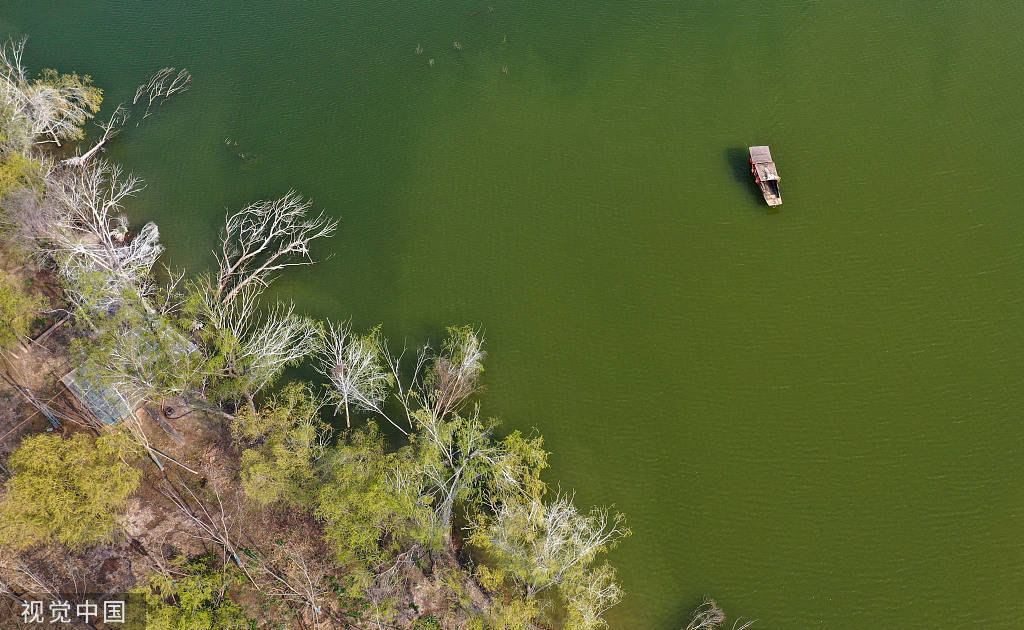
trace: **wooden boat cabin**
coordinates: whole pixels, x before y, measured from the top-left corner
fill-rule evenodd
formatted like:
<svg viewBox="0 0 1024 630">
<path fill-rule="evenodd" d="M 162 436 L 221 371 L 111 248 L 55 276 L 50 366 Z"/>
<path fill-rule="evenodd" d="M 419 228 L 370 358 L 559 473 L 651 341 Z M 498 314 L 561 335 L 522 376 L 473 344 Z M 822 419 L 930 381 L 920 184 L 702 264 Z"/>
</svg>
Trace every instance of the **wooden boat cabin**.
<svg viewBox="0 0 1024 630">
<path fill-rule="evenodd" d="M 749 148 L 752 171 L 755 177 L 755 181 L 760 187 L 766 203 L 770 206 L 779 206 L 782 202 L 779 186 L 780 178 L 768 146 L 753 146 Z"/>
</svg>

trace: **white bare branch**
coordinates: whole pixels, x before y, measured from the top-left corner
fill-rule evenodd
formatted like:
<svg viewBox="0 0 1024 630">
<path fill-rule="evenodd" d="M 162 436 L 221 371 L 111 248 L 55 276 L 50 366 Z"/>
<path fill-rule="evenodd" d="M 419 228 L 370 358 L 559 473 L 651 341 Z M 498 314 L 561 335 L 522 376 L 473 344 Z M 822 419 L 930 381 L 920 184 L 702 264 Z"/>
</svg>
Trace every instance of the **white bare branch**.
<svg viewBox="0 0 1024 630">
<path fill-rule="evenodd" d="M 194 347 L 168 325 L 147 311 L 136 312 L 139 316 L 128 320 L 131 327 L 115 331 L 119 336 L 118 342 L 105 344 L 104 353 L 92 356 L 92 360 L 98 369 L 99 376 L 108 387 L 124 396 L 128 401 L 133 402 L 170 397 L 178 397 L 190 401 L 202 399 L 204 381 L 207 371 L 197 356 Z M 137 303 L 130 308 L 138 308 Z"/>
<path fill-rule="evenodd" d="M 255 392 L 273 381 L 283 368 L 314 352 L 318 341 L 317 327 L 310 319 L 294 314 L 294 303 L 278 303 L 268 310 L 261 306 L 258 299 L 260 287 L 251 286 L 234 293 L 232 301 L 220 301 L 211 292 L 203 295 L 206 315 L 213 329 L 229 333 L 234 343 L 226 358 L 225 375 L 239 380 L 247 392 Z"/>
<path fill-rule="evenodd" d="M 313 202 L 305 200 L 294 191 L 290 191 L 284 196 L 274 201 L 258 201 L 226 217 L 225 229 L 221 237 L 221 251 L 217 254 L 218 266 L 216 295 L 224 302 L 229 302 L 242 290 L 250 286 L 264 288 L 272 281 L 274 272 L 289 266 L 313 264 L 308 245 L 315 239 L 333 235 L 339 222 L 321 213 L 314 217 L 308 214 Z"/>
<path fill-rule="evenodd" d="M 624 592 L 615 579 L 615 570 L 606 563 L 593 570 L 585 572 L 570 585 L 566 587 L 567 592 L 566 605 L 578 620 L 575 626 L 583 628 L 599 628 L 607 626 L 607 621 L 603 619 L 603 615 L 606 611 L 620 602 L 624 596 Z"/>
<path fill-rule="evenodd" d="M 501 458 L 501 449 L 492 442 L 493 424 L 482 422 L 479 417 L 479 406 L 467 417 L 456 417 L 450 420 L 444 420 L 425 412 L 414 415 L 422 430 L 418 438 L 434 455 L 423 458 L 419 471 L 424 483 L 418 494 L 431 497 L 429 503 L 441 528 L 448 533 L 451 529 L 455 506 L 461 500 L 465 499 L 468 491 L 479 484 L 480 480 L 495 473 Z"/>
<path fill-rule="evenodd" d="M 97 308 L 108 308 L 118 301 L 126 288 L 142 289 L 147 283 L 150 271 L 163 250 L 159 242 L 159 231 L 154 223 L 146 223 L 132 239 L 128 235 L 128 221 L 122 213 L 122 202 L 141 188 L 141 181 L 132 175 L 122 175 L 120 168 L 101 161 L 86 167 L 66 172 L 63 177 L 53 180 L 51 191 L 57 206 L 57 221 L 48 234 L 53 256 L 60 262 L 60 271 L 73 288 L 87 282 L 102 285 L 94 288 L 100 297 L 86 300 L 85 296 L 78 296 L 83 301 L 92 301 Z"/>
<path fill-rule="evenodd" d="M 718 630 L 726 622 L 726 616 L 724 612 L 715 601 L 709 598 L 705 597 L 701 604 L 693 611 L 691 620 L 684 630 Z M 733 623 L 732 630 L 745 630 L 755 624 L 756 620 L 749 620 L 744 622 L 741 618 Z"/>
<path fill-rule="evenodd" d="M 487 355 L 483 348 L 483 336 L 468 326 L 448 329 L 448 336 L 442 345 L 441 350 L 428 371 L 422 385 L 425 398 L 435 417 L 442 418 L 457 410 L 465 400 L 479 389 L 479 378 L 483 370 L 483 361 Z"/>
<path fill-rule="evenodd" d="M 130 117 L 130 112 L 123 104 L 119 104 L 105 123 L 98 124 L 103 133 L 99 140 L 87 151 L 83 154 L 68 158 L 61 162 L 68 166 L 82 166 L 87 162 L 111 139 L 119 134 Z"/>
<path fill-rule="evenodd" d="M 151 106 L 155 103 L 161 104 L 173 95 L 188 90 L 192 79 L 187 70 L 183 69 L 175 73 L 175 68 L 168 67 L 160 70 L 151 77 L 148 82 L 139 86 L 131 105 L 144 102 L 146 107 L 143 119 L 149 116 Z M 63 164 L 70 166 L 82 166 L 87 162 L 110 140 L 121 132 L 131 115 L 131 108 L 122 104 L 118 105 L 106 122 L 98 125 L 103 132 L 99 140 L 85 153 L 64 160 Z"/>
<path fill-rule="evenodd" d="M 59 146 L 62 140 L 81 138 L 82 133 L 81 127 L 98 109 L 99 91 L 88 85 L 88 81 L 73 75 L 59 75 L 49 70 L 40 79 L 29 80 L 22 61 L 26 39 L 17 40 L 9 39 L 0 49 L 0 102 L 4 105 L 16 127 L 25 129 L 29 137 L 22 141 L 40 143 L 54 143 Z"/>
<path fill-rule="evenodd" d="M 694 612 L 690 623 L 686 626 L 685 630 L 715 630 L 725 622 L 726 618 L 724 613 L 714 600 L 705 598 Z"/>
<path fill-rule="evenodd" d="M 580 513 L 574 504 L 571 495 L 559 494 L 547 506 L 538 501 L 522 502 L 516 501 L 504 503 L 498 507 L 491 530 L 491 542 L 498 551 L 516 563 L 528 563 L 520 568 L 520 575 L 527 576 L 525 585 L 529 596 L 535 595 L 550 587 L 561 584 L 566 576 L 577 566 L 591 563 L 597 554 L 614 546 L 624 537 L 630 535 L 620 515 L 614 515 L 606 508 L 593 508 L 588 514 Z"/>
<path fill-rule="evenodd" d="M 165 67 L 156 72 L 147 82 L 138 86 L 132 104 L 145 103 L 146 107 L 143 119 L 150 115 L 150 107 L 155 104 L 161 104 L 173 95 L 186 91 L 191 87 L 192 75 L 185 69 L 178 70 L 173 67 Z"/>
<path fill-rule="evenodd" d="M 195 525 L 199 533 L 193 537 L 221 546 L 225 554 L 230 556 L 254 586 L 258 585 L 242 558 L 238 547 L 231 536 L 228 520 L 220 493 L 213 487 L 213 491 L 217 502 L 217 507 L 211 510 L 186 483 L 174 484 L 169 477 L 165 475 L 166 489 L 160 488 L 160 492 L 177 507 L 179 511 Z"/>
<path fill-rule="evenodd" d="M 298 553 L 281 549 L 280 566 L 275 566 L 261 555 L 254 559 L 257 569 L 269 578 L 270 584 L 261 588 L 265 592 L 284 601 L 308 607 L 313 618 L 314 627 L 318 627 L 325 611 L 322 603 L 330 594 L 327 582 L 329 567 L 326 563 L 316 561 Z"/>
<path fill-rule="evenodd" d="M 391 373 L 395 389 L 395 397 L 403 407 L 410 430 L 414 428 L 413 411 L 412 404 L 418 393 L 415 386 L 422 381 L 422 376 L 429 357 L 430 347 L 425 345 L 418 350 L 417 357 L 408 386 L 404 386 L 401 378 L 402 364 L 407 349 L 404 345 L 400 353 L 396 354 L 392 353 L 386 342 L 382 341 L 380 345 L 381 357 Z"/>
<path fill-rule="evenodd" d="M 365 336 L 353 335 L 350 323 L 332 324 L 328 323 L 320 340 L 319 357 L 316 367 L 319 373 L 329 379 L 338 412 L 344 409 L 347 426 L 351 426 L 350 410 L 367 412 L 372 411 L 380 415 L 401 431 L 405 433 L 381 408 L 395 379 L 382 362 L 382 342 L 376 330 Z"/>
</svg>

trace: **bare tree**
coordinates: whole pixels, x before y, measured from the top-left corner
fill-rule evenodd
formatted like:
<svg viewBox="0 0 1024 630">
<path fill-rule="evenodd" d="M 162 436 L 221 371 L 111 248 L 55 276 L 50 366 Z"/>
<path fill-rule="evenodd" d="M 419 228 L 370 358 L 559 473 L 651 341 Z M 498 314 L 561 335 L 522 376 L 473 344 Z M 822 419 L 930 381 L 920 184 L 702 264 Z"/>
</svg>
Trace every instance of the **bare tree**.
<svg viewBox="0 0 1024 630">
<path fill-rule="evenodd" d="M 459 408 L 465 400 L 479 390 L 479 378 L 483 371 L 483 362 L 487 354 L 483 349 L 483 337 L 470 326 L 449 327 L 447 337 L 443 343 L 440 351 L 427 371 L 421 386 L 424 400 L 436 418 L 444 418 Z"/>
<path fill-rule="evenodd" d="M 123 104 L 119 104 L 105 123 L 98 124 L 103 133 L 100 138 L 93 146 L 83 154 L 62 160 L 62 164 L 69 166 L 82 166 L 87 162 L 110 140 L 120 133 L 130 116 L 130 112 Z"/>
<path fill-rule="evenodd" d="M 20 394 L 31 406 L 44 415 L 54 428 L 59 428 L 62 422 L 68 422 L 84 427 L 95 428 L 88 418 L 81 416 L 74 411 L 51 400 L 44 401 L 34 390 L 19 384 L 28 381 L 15 362 L 8 362 L 7 367 L 11 374 L 4 370 L 0 370 L 0 376 L 9 386 Z"/>
<path fill-rule="evenodd" d="M 39 79 L 29 79 L 22 61 L 26 39 L 17 40 L 9 39 L 0 49 L 0 100 L 9 111 L 9 115 L 15 126 L 25 130 L 27 136 L 21 142 L 52 143 L 60 145 L 62 140 L 76 140 L 82 137 L 82 125 L 98 110 L 102 92 L 90 85 L 89 78 L 76 75 L 59 75 L 54 71 L 45 71 Z"/>
<path fill-rule="evenodd" d="M 253 285 L 234 292 L 231 301 L 221 301 L 211 292 L 203 293 L 205 315 L 214 330 L 229 335 L 218 339 L 221 344 L 220 350 L 225 360 L 221 375 L 236 381 L 241 392 L 248 397 L 274 380 L 283 368 L 310 354 L 316 349 L 318 335 L 316 323 L 294 313 L 294 303 L 278 303 L 269 309 L 262 308 L 258 300 L 261 287 Z"/>
<path fill-rule="evenodd" d="M 201 404 L 208 371 L 198 350 L 169 324 L 157 310 L 149 307 L 149 303 L 135 298 L 125 302 L 117 318 L 112 318 L 94 344 L 89 356 L 91 366 L 95 366 L 98 376 L 110 390 L 119 392 L 129 400 L 138 401 L 171 398 L 180 398 L 194 404 Z"/>
<path fill-rule="evenodd" d="M 381 407 L 395 379 L 382 362 L 382 342 L 377 329 L 364 336 L 353 335 L 349 322 L 336 325 L 328 323 L 321 339 L 320 354 L 316 369 L 330 381 L 338 412 L 344 409 L 347 426 L 351 426 L 350 409 L 375 412 L 387 420 L 401 432 L 408 434 L 384 412 Z"/>
<path fill-rule="evenodd" d="M 195 532 L 188 535 L 219 547 L 223 553 L 222 562 L 233 561 L 245 575 L 257 591 L 277 598 L 291 606 L 308 610 L 316 628 L 325 617 L 333 616 L 324 608 L 331 594 L 329 575 L 335 568 L 313 541 L 300 541 L 277 536 L 270 540 L 255 540 L 245 532 L 246 512 L 240 509 L 227 510 L 224 498 L 213 483 L 208 487 L 213 497 L 205 499 L 186 483 L 172 481 L 171 476 L 165 476 L 166 483 L 159 491 L 195 526 Z"/>
<path fill-rule="evenodd" d="M 191 85 L 192 77 L 186 69 L 182 69 L 175 74 L 175 68 L 167 67 L 160 70 L 138 87 L 131 105 L 145 104 L 145 111 L 142 117 L 144 119 L 149 116 L 151 106 L 155 103 L 161 104 L 172 96 L 188 90 Z M 103 133 L 96 143 L 84 153 L 64 160 L 63 164 L 70 166 L 81 166 L 87 162 L 110 140 L 120 133 L 131 116 L 131 107 L 120 103 L 105 123 L 98 124 Z"/>
<path fill-rule="evenodd" d="M 402 374 L 403 362 L 407 349 L 403 346 L 402 351 L 396 355 L 391 351 L 386 342 L 379 343 L 380 356 L 391 373 L 395 389 L 394 398 L 402 405 L 410 431 L 414 426 L 415 422 L 413 418 L 416 400 L 421 397 L 418 386 L 422 381 L 422 376 L 430 359 L 430 345 L 425 345 L 416 352 L 416 361 L 407 385 L 403 384 Z"/>
<path fill-rule="evenodd" d="M 165 476 L 165 487 L 158 489 L 175 507 L 194 524 L 198 533 L 188 535 L 219 546 L 224 554 L 223 559 L 225 563 L 230 557 L 254 586 L 258 584 L 242 558 L 242 553 L 236 541 L 237 536 L 232 533 L 231 518 L 225 509 L 222 497 L 217 489 L 212 488 L 217 503 L 216 507 L 208 506 L 187 483 L 174 483 L 169 476 Z"/>
<path fill-rule="evenodd" d="M 713 599 L 705 598 L 694 612 L 690 623 L 686 626 L 685 630 L 716 630 L 722 626 L 726 621 L 726 617 L 724 612 Z M 752 620 L 742 623 L 739 619 L 732 625 L 732 630 L 744 630 L 754 624 L 756 620 Z"/>
<path fill-rule="evenodd" d="M 493 516 L 484 520 L 484 526 L 475 529 L 471 537 L 472 542 L 486 550 L 496 563 L 496 571 L 516 585 L 524 599 L 542 607 L 547 606 L 551 597 L 561 598 L 568 616 L 567 627 L 593 629 L 606 626 L 602 613 L 622 600 L 624 593 L 618 584 L 614 568 L 607 561 L 597 565 L 598 556 L 616 546 L 619 541 L 630 534 L 621 514 L 613 514 L 604 508 L 594 508 L 588 513 L 580 513 L 573 504 L 571 496 L 559 493 L 551 503 L 544 504 L 538 497 L 528 501 L 505 501 L 498 505 Z"/>
<path fill-rule="evenodd" d="M 154 103 L 161 104 L 173 95 L 186 91 L 191 87 L 192 76 L 185 68 L 178 71 L 173 67 L 165 67 L 156 72 L 148 81 L 138 87 L 132 103 L 134 105 L 144 102 L 146 107 L 143 119 L 150 114 L 150 108 Z"/>
<path fill-rule="evenodd" d="M 550 503 L 544 504 L 539 501 L 507 501 L 498 506 L 487 535 L 489 544 L 508 564 L 510 573 L 523 584 L 527 597 L 532 597 L 552 587 L 567 590 L 567 585 L 577 589 L 592 581 L 593 575 L 588 578 L 588 569 L 599 554 L 612 548 L 631 532 L 624 526 L 622 515 L 611 513 L 607 508 L 594 508 L 588 513 L 580 513 L 574 504 L 571 495 L 559 494 Z M 609 587 L 620 596 L 622 592 L 616 587 Z M 611 579 L 603 579 L 590 585 L 607 582 Z"/>
<path fill-rule="evenodd" d="M 55 600 L 60 597 L 63 584 L 57 583 L 48 576 L 44 576 L 38 568 L 30 565 L 22 557 L 15 557 L 9 566 L 0 565 L 0 572 L 6 572 L 20 581 L 26 591 L 35 595 L 44 595 Z"/>
<path fill-rule="evenodd" d="M 104 545 L 97 545 L 83 552 L 73 552 L 59 545 L 45 545 L 35 547 L 16 555 L 0 553 L 0 594 L 8 593 L 19 601 L 24 599 L 65 600 L 83 596 L 87 593 L 100 591 L 115 592 L 130 586 L 123 581 L 127 572 L 108 573 L 103 566 L 105 560 L 119 553 L 121 549 Z M 72 622 L 73 627 L 96 630 L 95 626 L 80 619 Z"/>
<path fill-rule="evenodd" d="M 216 296 L 223 302 L 229 302 L 240 292 L 250 286 L 266 287 L 272 279 L 275 271 L 291 266 L 312 264 L 308 245 L 317 238 L 330 236 L 335 233 L 339 222 L 321 213 L 315 217 L 308 214 L 312 204 L 291 190 L 284 196 L 274 201 L 258 201 L 226 217 L 225 229 L 221 237 L 221 251 L 217 254 L 218 268 L 216 280 Z"/>
<path fill-rule="evenodd" d="M 478 407 L 465 417 L 456 414 L 468 397 L 478 390 L 484 352 L 480 335 L 470 326 L 450 328 L 439 352 L 433 353 L 428 345 L 419 350 L 410 382 L 403 385 L 401 361 L 406 353 L 392 354 L 376 329 L 362 337 L 353 335 L 347 323 L 327 329 L 322 344 L 319 371 L 331 381 L 338 406 L 345 409 L 347 420 L 349 408 L 374 412 L 407 436 L 418 429 L 417 448 L 420 454 L 417 465 L 398 470 L 391 480 L 393 489 L 400 495 L 417 496 L 430 506 L 434 526 L 445 532 L 450 542 L 455 505 L 465 499 L 477 488 L 498 477 L 496 484 L 508 489 L 518 481 L 508 478 L 508 454 L 493 441 L 494 422 L 480 420 Z M 396 423 L 382 408 L 384 398 L 391 389 L 407 415 L 409 431 Z"/>
<path fill-rule="evenodd" d="M 328 601 L 331 594 L 328 577 L 334 567 L 313 554 L 301 553 L 290 546 L 282 543 L 271 550 L 272 558 L 259 554 L 253 558 L 257 571 L 256 575 L 266 577 L 260 590 L 283 601 L 308 610 L 313 620 L 314 627 L 318 627 L 327 613 L 324 604 Z"/>
<path fill-rule="evenodd" d="M 390 383 L 395 389 L 395 398 L 403 407 L 410 429 L 415 429 L 415 425 L 424 417 L 424 412 L 437 420 L 445 420 L 460 409 L 467 399 L 480 389 L 479 378 L 483 371 L 483 362 L 487 354 L 483 349 L 483 337 L 470 326 L 448 328 L 448 335 L 436 353 L 428 344 L 421 347 L 416 354 L 416 360 L 407 382 L 403 383 L 403 362 L 407 348 L 396 354 L 391 351 L 383 339 L 378 339 L 374 346 L 374 360 L 383 362 L 391 373 Z"/>
<path fill-rule="evenodd" d="M 426 442 L 421 448 L 429 451 L 432 456 L 424 457 L 420 470 L 425 482 L 420 494 L 431 495 L 430 504 L 436 515 L 438 523 L 448 535 L 451 543 L 451 531 L 455 506 L 458 501 L 466 498 L 467 493 L 482 480 L 490 478 L 498 468 L 503 455 L 502 451 L 492 440 L 493 423 L 485 423 L 480 420 L 478 408 L 466 417 L 456 417 L 447 421 L 426 413 L 415 415 L 422 431 L 420 438 Z"/>
<path fill-rule="evenodd" d="M 107 308 L 118 301 L 125 288 L 140 288 L 147 282 L 150 271 L 163 250 L 159 242 L 159 231 L 155 223 L 146 223 L 134 238 L 128 238 L 128 222 L 122 211 L 123 201 L 141 189 L 141 181 L 133 175 L 123 175 L 119 167 L 102 161 L 83 168 L 65 172 L 52 183 L 51 192 L 58 207 L 57 222 L 48 233 L 52 255 L 60 262 L 60 271 L 71 287 L 79 287 L 88 280 L 98 284 L 98 307 Z M 79 300 L 84 301 L 86 296 L 79 294 Z"/>
</svg>

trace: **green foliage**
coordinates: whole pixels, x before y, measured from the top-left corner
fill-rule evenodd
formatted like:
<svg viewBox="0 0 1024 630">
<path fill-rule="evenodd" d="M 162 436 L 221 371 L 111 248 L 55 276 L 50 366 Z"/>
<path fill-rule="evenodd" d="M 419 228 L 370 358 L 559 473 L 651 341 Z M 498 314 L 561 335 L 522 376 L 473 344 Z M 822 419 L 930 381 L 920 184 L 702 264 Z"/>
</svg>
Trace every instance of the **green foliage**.
<svg viewBox="0 0 1024 630">
<path fill-rule="evenodd" d="M 541 607 L 535 599 L 526 599 L 517 597 L 509 598 L 496 597 L 492 601 L 491 606 L 486 610 L 472 616 L 466 626 L 466 630 L 522 630 L 528 628 L 536 628 L 535 620 L 541 613 Z"/>
<path fill-rule="evenodd" d="M 615 571 L 607 562 L 598 563 L 598 559 L 630 534 L 622 515 L 595 508 L 585 513 L 579 512 L 569 496 L 561 495 L 546 504 L 537 499 L 526 502 L 512 502 L 501 505 L 494 516 L 477 523 L 470 540 L 490 563 L 478 569 L 478 575 L 484 587 L 499 594 L 499 598 L 509 603 L 521 601 L 561 620 L 561 626 L 568 630 L 589 630 L 604 627 L 603 612 L 620 601 L 623 593 L 617 582 Z M 555 606 L 543 606 L 553 602 Z"/>
<path fill-rule="evenodd" d="M 200 333 L 210 369 L 210 376 L 208 394 L 212 400 L 220 402 L 240 400 L 257 389 L 251 371 L 243 354 L 242 340 L 230 329 L 211 326 L 200 317 L 198 321 L 202 322 Z"/>
<path fill-rule="evenodd" d="M 134 289 L 125 288 L 119 299 L 120 307 L 110 313 L 98 312 L 78 312 L 83 317 L 87 317 L 98 332 L 95 337 L 76 340 L 72 349 L 78 361 L 89 363 L 96 378 L 132 399 L 147 399 L 179 396 L 190 400 L 195 399 L 201 391 L 207 369 L 202 358 L 179 330 L 179 322 L 175 317 L 152 311 Z"/>
<path fill-rule="evenodd" d="M 148 584 L 133 592 L 142 595 L 146 604 L 146 617 L 145 626 L 147 630 L 228 630 L 249 628 L 253 626 L 240 606 L 228 596 L 229 589 L 240 582 L 237 572 L 224 568 L 215 568 L 211 560 L 203 559 L 187 562 L 180 558 L 176 563 L 175 574 L 171 577 L 155 574 L 150 577 Z"/>
<path fill-rule="evenodd" d="M 437 355 L 421 357 L 427 368 L 408 390 L 398 390 L 413 429 L 408 446 L 389 452 L 373 429 L 352 432 L 334 454 L 330 475 L 320 492 L 316 514 L 327 523 L 327 533 L 341 562 L 365 572 L 364 585 L 372 582 L 374 569 L 413 544 L 453 548 L 452 532 L 457 522 L 470 522 L 470 541 L 478 552 L 477 578 L 493 597 L 494 605 L 469 621 L 474 628 L 512 630 L 539 624 L 575 630 L 589 630 L 603 626 L 602 613 L 622 597 L 613 568 L 597 559 L 628 533 L 620 517 L 598 509 L 581 515 L 564 495 L 545 505 L 546 485 L 541 478 L 548 456 L 541 439 L 514 432 L 501 440 L 494 435 L 497 420 L 480 418 L 478 405 L 469 414 L 460 411 L 477 388 L 485 353 L 473 327 L 451 328 Z M 472 609 L 470 602 L 461 602 L 460 608 Z"/>
<path fill-rule="evenodd" d="M 492 467 L 498 456 L 490 440 L 496 422 L 492 420 L 481 420 L 476 413 L 468 417 L 453 415 L 447 420 L 438 419 L 422 409 L 414 415 L 422 429 L 411 436 L 419 474 L 423 480 L 423 491 L 430 494 L 442 526 L 449 529 L 457 506 L 471 510 L 484 498 L 483 490 L 491 477 Z"/>
<path fill-rule="evenodd" d="M 372 599 L 376 619 L 392 618 L 395 603 L 381 586 L 399 553 L 455 549 L 454 526 L 466 523 L 478 563 L 474 573 L 494 604 L 469 619 L 467 629 L 514 630 L 538 626 L 590 630 L 606 625 L 600 615 L 623 596 L 613 569 L 602 557 L 628 533 L 620 515 L 601 510 L 580 513 L 565 495 L 546 502 L 541 472 L 548 466 L 542 440 L 515 432 L 501 439 L 494 435 L 498 423 L 464 407 L 478 389 L 485 355 L 482 338 L 472 326 L 451 327 L 437 354 L 424 350 L 408 386 L 398 382 L 379 328 L 354 337 L 346 326 L 327 329 L 295 313 L 292 304 L 265 305 L 259 298 L 265 276 L 253 267 L 255 283 L 225 292 L 224 278 L 201 277 L 190 283 L 186 295 L 152 285 L 151 261 L 127 280 L 79 261 L 65 281 L 78 313 L 99 332 L 75 346 L 80 358 L 97 367 L 100 378 L 132 398 L 182 397 L 194 403 L 241 405 L 230 430 L 241 446 L 241 483 L 255 503 L 312 508 L 345 571 L 334 591 L 341 597 Z M 109 538 L 126 501 L 138 485 L 140 474 L 123 461 L 133 442 L 120 431 L 95 441 L 81 434 L 67 440 L 45 435 L 26 439 L 10 459 L 11 478 L 0 502 L 0 543 L 21 549 L 51 539 L 75 548 Z M 37 145 L 83 138 L 82 125 L 97 112 L 102 96 L 89 77 L 47 70 L 31 81 L 20 70 L 0 98 L 0 200 L 21 189 L 38 187 L 46 169 Z M 253 623 L 227 594 L 240 582 L 238 573 L 205 560 L 181 561 L 171 577 L 155 575 L 138 592 L 146 599 L 146 627 L 159 630 L 251 627 Z M 397 426 L 384 412 L 384 402 L 393 390 L 408 419 L 409 444 L 397 449 L 389 447 L 374 424 L 348 431 L 333 449 L 323 447 L 328 429 L 319 416 L 321 403 L 307 384 L 291 383 L 256 410 L 252 397 L 318 348 L 326 356 L 321 373 L 330 380 L 337 408 L 375 414 Z M 42 302 L 0 279 L 0 347 L 25 335 Z M 460 566 L 447 578 L 454 608 L 474 609 L 465 585 L 466 569 Z M 417 630 L 438 630 L 442 624 L 430 616 L 415 622 Z M 55 255 L 62 272 L 74 265 L 73 254 Z"/>
<path fill-rule="evenodd" d="M 320 405 L 315 402 L 309 386 L 302 383 L 288 383 L 279 395 L 273 396 L 257 413 L 247 409 L 242 410 L 231 425 L 231 431 L 235 438 L 252 446 L 243 450 L 241 457 L 241 474 L 244 487 L 249 497 L 261 505 L 278 502 L 303 506 L 310 504 L 316 484 L 315 467 L 324 452 L 324 446 L 329 430 L 319 417 Z"/>
<path fill-rule="evenodd" d="M 477 410 L 466 416 L 452 414 L 441 420 L 424 408 L 414 414 L 419 431 L 411 436 L 417 472 L 422 481 L 422 492 L 430 497 L 440 525 L 449 530 L 457 513 L 471 521 L 494 505 L 511 499 L 520 500 L 540 496 L 546 489 L 539 475 L 546 466 L 547 453 L 543 450 L 541 438 L 526 439 L 518 430 L 500 442 L 494 439 L 493 432 L 499 422 L 493 419 L 481 419 Z"/>
<path fill-rule="evenodd" d="M 81 126 L 98 111 L 102 98 L 102 91 L 93 85 L 90 76 L 72 73 L 62 74 L 52 69 L 46 69 L 35 79 L 30 80 L 20 62 L 24 44 L 23 40 L 19 42 L 10 41 L 4 44 L 5 52 L 0 70 L 3 74 L 4 88 L 0 93 L 0 114 L 4 123 L 0 126 L 0 144 L 6 148 L 21 151 L 27 150 L 35 143 L 54 142 L 58 144 L 64 140 L 79 140 L 85 135 Z"/>
<path fill-rule="evenodd" d="M 0 158 L 0 201 L 9 194 L 19 189 L 29 187 L 40 187 L 43 174 L 43 166 L 39 161 L 31 158 L 20 152 L 14 151 Z"/>
<path fill-rule="evenodd" d="M 13 475 L 6 485 L 6 494 L 0 502 L 0 543 L 19 549 L 50 540 L 55 540 L 72 548 L 80 548 L 92 543 L 110 539 L 127 500 L 139 485 L 141 474 L 120 460 L 117 445 L 105 438 L 93 439 L 83 434 L 78 434 L 67 440 L 47 433 L 26 438 L 11 456 L 8 465 Z"/>
<path fill-rule="evenodd" d="M 414 621 L 411 630 L 444 630 L 444 629 L 440 622 L 433 616 L 426 616 L 418 619 Z"/>
<path fill-rule="evenodd" d="M 408 448 L 389 453 L 376 426 L 370 422 L 364 429 L 348 431 L 343 440 L 328 454 L 325 480 L 317 495 L 315 515 L 325 523 L 325 536 L 332 544 L 338 561 L 349 569 L 350 594 L 358 597 L 370 583 L 373 569 L 415 542 L 431 548 L 439 548 L 443 533 L 436 528 L 431 508 L 426 504 L 416 481 L 418 477 L 415 463 Z"/>
<path fill-rule="evenodd" d="M 82 266 L 80 261 L 63 251 L 57 250 L 52 254 L 58 270 L 62 272 L 58 275 L 66 295 L 73 306 L 73 311 L 76 319 L 92 323 L 94 327 L 102 324 L 97 319 L 112 316 L 111 304 L 118 304 L 125 298 L 116 290 L 112 274 L 106 271 Z M 75 267 L 74 274 L 68 271 Z"/>
<path fill-rule="evenodd" d="M 60 140 L 79 140 L 85 136 L 81 126 L 99 110 L 102 99 L 102 90 L 94 86 L 90 75 L 80 75 L 76 73 L 62 74 L 54 69 L 44 69 L 39 77 L 32 82 L 30 92 L 37 102 L 45 102 L 50 115 L 61 120 L 64 124 L 56 127 L 56 137 Z"/>
<path fill-rule="evenodd" d="M 11 278 L 0 276 L 0 349 L 9 348 L 19 340 L 27 337 L 32 323 L 36 316 L 44 307 L 44 301 L 42 296 L 30 295 L 18 288 Z"/>
<path fill-rule="evenodd" d="M 29 120 L 22 116 L 17 116 L 15 105 L 0 94 L 0 147 L 8 153 L 23 152 L 30 149 L 33 140 Z"/>
<path fill-rule="evenodd" d="M 542 471 L 548 467 L 548 452 L 543 449 L 543 439 L 538 435 L 527 437 L 517 430 L 508 435 L 501 441 L 499 451 L 502 455 L 496 461 L 490 493 L 492 503 L 507 503 L 517 500 L 533 500 L 544 496 L 547 491 L 547 486 L 541 479 Z"/>
<path fill-rule="evenodd" d="M 42 162 L 29 156 L 29 153 L 15 150 L 5 150 L 8 128 L 15 121 L 4 119 L 4 107 L 0 103 L 0 235 L 3 239 L 3 246 L 9 262 L 26 262 L 30 260 L 37 244 L 31 238 L 25 238 L 27 218 L 31 216 L 42 199 L 44 188 L 45 168 Z M 0 316 L 0 329 L 7 320 Z"/>
<path fill-rule="evenodd" d="M 222 302 L 211 279 L 204 276 L 190 284 L 181 309 L 183 321 L 189 321 L 198 332 L 206 375 L 205 397 L 217 403 L 234 403 L 252 396 L 261 390 L 274 384 L 286 367 L 298 365 L 313 350 L 321 329 L 319 322 L 294 313 L 294 305 L 281 303 L 269 306 L 260 303 L 257 291 L 242 291 L 229 301 Z"/>
</svg>

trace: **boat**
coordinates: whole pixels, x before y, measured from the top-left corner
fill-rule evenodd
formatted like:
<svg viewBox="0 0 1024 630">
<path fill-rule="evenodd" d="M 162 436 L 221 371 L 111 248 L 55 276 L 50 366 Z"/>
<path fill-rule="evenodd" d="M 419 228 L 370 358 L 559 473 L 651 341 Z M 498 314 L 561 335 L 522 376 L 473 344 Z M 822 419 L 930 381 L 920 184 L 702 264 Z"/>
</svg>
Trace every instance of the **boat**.
<svg viewBox="0 0 1024 630">
<path fill-rule="evenodd" d="M 782 204 L 781 194 L 779 188 L 780 178 L 768 146 L 749 146 L 751 170 L 768 206 L 778 206 Z"/>
</svg>

